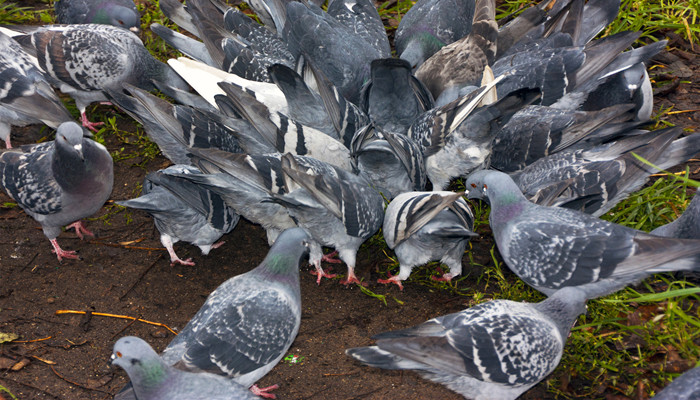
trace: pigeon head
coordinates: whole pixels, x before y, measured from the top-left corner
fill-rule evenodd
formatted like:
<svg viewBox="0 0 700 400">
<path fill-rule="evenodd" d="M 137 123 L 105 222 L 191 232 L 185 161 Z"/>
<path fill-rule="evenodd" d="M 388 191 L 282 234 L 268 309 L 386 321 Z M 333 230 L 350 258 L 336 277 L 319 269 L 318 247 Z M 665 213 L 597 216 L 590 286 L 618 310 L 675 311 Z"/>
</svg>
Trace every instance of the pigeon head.
<svg viewBox="0 0 700 400">
<path fill-rule="evenodd" d="M 150 382 L 157 382 L 162 380 L 165 376 L 167 372 L 167 368 L 159 356 L 148 343 L 137 337 L 129 336 L 121 338 L 115 343 L 112 356 L 112 364 L 120 367 L 126 371 L 132 381 L 147 385 Z"/>
<path fill-rule="evenodd" d="M 586 305 L 587 298 L 586 291 L 574 286 L 569 286 L 558 290 L 545 300 L 536 306 L 543 312 L 554 320 L 560 333 L 562 338 L 566 338 L 577 319 L 579 315 L 585 314 L 587 310 Z"/>
<path fill-rule="evenodd" d="M 81 160 L 84 160 L 83 149 L 83 128 L 75 122 L 69 121 L 61 124 L 56 131 L 56 144 L 61 151 L 63 156 L 64 154 L 71 155 L 71 157 L 77 157 Z"/>
<path fill-rule="evenodd" d="M 107 2 L 104 7 L 99 8 L 95 13 L 92 22 L 94 23 L 111 25 L 130 30 L 138 34 L 140 30 L 140 16 L 136 8 L 132 8 L 114 4 Z"/>
<path fill-rule="evenodd" d="M 496 197 L 502 203 L 510 203 L 526 199 L 518 187 L 508 175 L 502 172 L 493 170 L 480 170 L 471 174 L 465 182 L 465 186 L 469 199 L 480 199 L 487 200 L 491 205 Z"/>
</svg>

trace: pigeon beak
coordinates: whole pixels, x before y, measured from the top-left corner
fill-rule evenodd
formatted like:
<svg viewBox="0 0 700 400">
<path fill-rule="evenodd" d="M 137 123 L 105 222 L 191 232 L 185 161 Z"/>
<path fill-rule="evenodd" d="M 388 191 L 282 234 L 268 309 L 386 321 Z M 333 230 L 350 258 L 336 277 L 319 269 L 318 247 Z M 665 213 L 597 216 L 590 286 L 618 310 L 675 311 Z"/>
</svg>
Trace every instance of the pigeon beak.
<svg viewBox="0 0 700 400">
<path fill-rule="evenodd" d="M 140 28 L 135 26 L 136 27 L 133 27 L 129 28 L 129 30 L 138 35 L 141 32 Z"/>
<path fill-rule="evenodd" d="M 82 144 L 77 144 L 72 147 L 76 150 L 76 152 L 82 161 L 84 161 L 84 157 L 82 148 Z"/>
</svg>

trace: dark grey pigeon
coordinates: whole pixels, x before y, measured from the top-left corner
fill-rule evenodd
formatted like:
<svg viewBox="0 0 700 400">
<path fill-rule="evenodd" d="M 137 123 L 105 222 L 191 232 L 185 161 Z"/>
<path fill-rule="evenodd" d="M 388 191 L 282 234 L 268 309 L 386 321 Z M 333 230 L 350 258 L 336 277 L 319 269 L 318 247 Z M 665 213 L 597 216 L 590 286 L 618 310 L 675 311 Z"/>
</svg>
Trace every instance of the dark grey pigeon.
<svg viewBox="0 0 700 400">
<path fill-rule="evenodd" d="M 347 277 L 341 281 L 342 284 L 361 283 L 354 273 L 357 252 L 360 246 L 380 229 L 383 218 L 384 203 L 380 194 L 374 190 L 364 178 L 340 170 L 338 176 L 311 174 L 288 153 L 282 157 L 282 168 L 285 184 L 289 190 L 284 194 L 271 194 L 272 200 L 286 208 L 290 216 L 320 244 L 338 250 L 338 255 L 347 265 Z"/>
<path fill-rule="evenodd" d="M 475 4 L 475 0 L 418 0 L 401 19 L 395 35 L 396 52 L 399 57 L 408 61 L 414 70 L 420 66 L 423 62 L 443 47 L 452 43 L 468 35 L 471 30 Z"/>
<path fill-rule="evenodd" d="M 495 18 L 495 0 L 476 0 L 473 23 L 469 35 L 455 42 L 443 47 L 429 58 L 415 71 L 415 75 L 428 89 L 436 100 L 436 104 L 446 104 L 459 97 L 459 90 L 465 86 L 479 86 L 486 66 L 492 66 L 496 53 L 498 30 Z"/>
<path fill-rule="evenodd" d="M 146 211 L 153 217 L 156 226 L 161 235 L 159 239 L 170 255 L 171 264 L 196 265 L 191 259 L 181 260 L 174 251 L 173 244 L 181 240 L 198 246 L 205 256 L 211 249 L 220 247 L 224 241 L 217 242 L 223 235 L 229 233 L 238 223 L 240 216 L 226 204 L 222 197 L 192 182 L 172 174 L 202 174 L 199 169 L 186 165 L 174 165 L 164 169 L 147 175 L 143 184 L 142 195 L 137 198 L 116 203 L 123 206 Z"/>
<path fill-rule="evenodd" d="M 140 31 L 140 15 L 133 0 L 61 0 L 54 3 L 56 22 L 60 24 L 106 24 L 130 30 L 137 33 Z"/>
<path fill-rule="evenodd" d="M 265 258 L 255 269 L 227 280 L 209 295 L 202 307 L 166 348 L 162 354 L 163 362 L 182 370 L 194 372 L 207 372 L 228 377 L 257 394 L 269 397 L 268 391 L 277 387 L 259 388 L 253 384 L 270 371 L 281 359 L 294 341 L 300 325 L 301 313 L 301 302 L 299 278 L 299 263 L 308 250 L 310 238 L 303 229 L 293 228 L 281 233 Z M 132 389 L 130 384 L 116 396 L 115 400 L 135 399 Z"/>
<path fill-rule="evenodd" d="M 353 34 L 351 30 L 321 9 L 313 5 L 307 5 L 297 2 L 290 2 L 286 8 L 287 20 L 293 22 L 286 25 L 283 36 L 294 56 L 298 58 L 302 55 L 325 75 L 340 91 L 347 100 L 358 105 L 360 89 L 370 75 L 370 64 L 372 60 L 383 57 L 379 52 L 362 38 Z"/>
<path fill-rule="evenodd" d="M 582 110 L 597 110 L 610 105 L 629 103 L 634 103 L 635 119 L 639 121 L 646 121 L 650 119 L 653 108 L 653 92 L 650 80 L 645 64 L 640 62 L 629 68 L 608 78 L 587 96 L 586 100 L 581 107 Z"/>
<path fill-rule="evenodd" d="M 503 172 L 482 170 L 471 174 L 464 184 L 469 189 L 469 198 L 486 198 L 491 206 L 489 220 L 499 252 L 510 269 L 532 287 L 548 295 L 563 287 L 575 286 L 584 290 L 588 299 L 609 294 L 641 280 L 654 273 L 687 270 L 700 270 L 700 240 L 664 238 L 603 220 L 582 212 L 564 208 L 540 206 L 528 201 L 510 177 Z"/>
<path fill-rule="evenodd" d="M 595 216 L 603 215 L 630 194 L 639 189 L 645 184 L 651 175 L 684 162 L 700 152 L 700 135 L 694 135 L 678 138 L 682 132 L 679 127 L 653 131 L 634 130 L 626 132 L 625 136 L 601 145 L 566 150 L 541 158 L 520 171 L 511 174 L 511 178 L 515 181 L 529 200 L 541 205 L 565 207 L 582 211 Z M 657 166 L 651 166 L 639 160 L 635 154 Z"/>
<path fill-rule="evenodd" d="M 667 386 L 653 397 L 652 400 L 692 400 L 700 398 L 700 367 L 695 367 L 676 378 Z"/>
<path fill-rule="evenodd" d="M 24 146 L 18 151 L 11 150 L 0 154 L 0 172 L 2 176 L 2 184 L 10 197 L 29 215 L 41 224 L 44 233 L 50 241 L 59 261 L 64 258 L 77 259 L 75 251 L 62 250 L 56 239 L 61 232 L 61 228 L 67 225 L 75 229 L 77 235 L 82 239 L 84 234 L 94 236 L 80 220 L 96 213 L 111 195 L 113 184 L 113 163 L 112 158 L 106 148 L 93 140 L 83 138 L 83 129 L 76 122 L 66 122 L 58 126 L 56 140 L 39 144 Z"/>
<path fill-rule="evenodd" d="M 259 399 L 244 387 L 230 379 L 222 376 L 209 373 L 198 373 L 183 371 L 165 363 L 147 342 L 137 337 L 127 336 L 119 339 L 115 344 L 111 358 L 112 364 L 122 367 L 128 374 L 134 389 L 134 394 L 140 400 L 240 400 Z"/>
<path fill-rule="evenodd" d="M 459 312 L 435 318 L 414 327 L 372 336 L 377 341 L 375 346 L 346 349 L 346 354 L 369 366 L 393 370 L 414 370 L 425 378 L 444 385 L 468 399 L 491 399 L 508 400 L 515 399 L 550 374 L 559 364 L 569 332 L 579 315 L 585 313 L 586 296 L 584 291 L 571 287 L 560 290 L 544 301 L 537 303 L 523 303 L 506 300 L 492 300 Z"/>
<path fill-rule="evenodd" d="M 371 67 L 371 77 L 363 87 L 360 97 L 360 107 L 370 118 L 376 126 L 384 131 L 401 134 L 405 134 L 410 126 L 420 115 L 434 107 L 433 97 L 422 82 L 412 75 L 410 65 L 406 60 L 391 58 L 372 60 Z"/>
<path fill-rule="evenodd" d="M 354 36 L 362 38 L 372 47 L 376 50 L 380 58 L 391 57 L 391 50 L 385 27 L 373 1 L 369 0 L 330 0 L 327 9 L 328 14 L 333 17 L 348 28 Z"/>
<path fill-rule="evenodd" d="M 389 200 L 404 192 L 424 190 L 427 182 L 427 172 L 425 166 L 423 154 L 420 147 L 414 140 L 407 136 L 379 130 L 372 123 L 357 131 L 351 144 L 352 156 L 359 173 L 370 181 L 374 188 Z"/>
<path fill-rule="evenodd" d="M 170 67 L 154 58 L 145 47 L 137 35 L 130 31 L 108 25 L 87 24 L 82 25 L 47 26 L 39 28 L 27 36 L 17 37 L 20 44 L 35 51 L 40 66 L 55 82 L 61 91 L 73 97 L 80 112 L 83 125 L 94 131 L 102 123 L 93 123 L 88 120 L 84 110 L 92 102 L 108 100 L 104 91 L 108 89 L 119 91 L 125 82 L 147 90 L 155 88 L 152 79 L 182 89 L 190 87 Z"/>
<path fill-rule="evenodd" d="M 700 197 L 696 193 L 687 208 L 683 211 L 682 215 L 675 220 L 665 225 L 658 227 L 649 233 L 660 236 L 690 239 L 700 239 Z"/>
<path fill-rule="evenodd" d="M 385 280 L 380 278 L 379 283 L 394 283 L 403 291 L 402 281 L 408 278 L 413 267 L 437 260 L 449 267 L 450 271 L 437 280 L 448 281 L 461 274 L 463 254 L 470 237 L 477 236 L 473 231 L 474 215 L 460 193 L 434 191 L 436 192 L 414 192 L 402 193 L 391 202 L 385 211 L 383 234 L 387 244 L 396 253 L 400 266 L 400 273 Z"/>
<path fill-rule="evenodd" d="M 11 126 L 23 126 L 36 123 L 44 123 L 55 129 L 63 122 L 72 121 L 72 117 L 54 91 L 44 73 L 35 65 L 35 61 L 25 52 L 18 43 L 0 31 L 0 75 L 3 81 L 3 87 L 0 91 L 0 138 L 4 141 L 7 148 L 11 148 Z"/>
</svg>

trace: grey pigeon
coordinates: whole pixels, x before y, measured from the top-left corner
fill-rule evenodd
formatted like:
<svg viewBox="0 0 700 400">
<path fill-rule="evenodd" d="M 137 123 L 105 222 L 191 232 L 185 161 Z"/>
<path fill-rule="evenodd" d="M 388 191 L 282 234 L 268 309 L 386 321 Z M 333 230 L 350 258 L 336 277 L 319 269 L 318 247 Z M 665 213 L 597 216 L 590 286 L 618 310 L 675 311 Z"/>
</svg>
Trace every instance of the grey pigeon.
<svg viewBox="0 0 700 400">
<path fill-rule="evenodd" d="M 575 286 L 585 290 L 587 299 L 609 294 L 641 280 L 654 273 L 700 269 L 700 240 L 664 238 L 603 220 L 582 212 L 565 208 L 540 206 L 528 201 L 510 177 L 503 172 L 482 170 L 472 174 L 465 182 L 470 198 L 486 198 L 491 206 L 489 221 L 499 252 L 511 270 L 533 288 L 550 295 L 558 289 L 569 286 Z"/>
<path fill-rule="evenodd" d="M 677 138 L 682 132 L 680 128 L 668 128 L 654 131 L 633 130 L 628 132 L 619 139 L 592 147 L 572 148 L 541 158 L 520 171 L 511 174 L 511 178 L 515 181 L 529 200 L 541 205 L 566 207 L 582 211 L 595 216 L 603 215 L 631 193 L 641 188 L 652 174 L 684 162 L 700 152 L 700 134 Z M 635 157 L 639 156 L 657 166 L 649 166 Z"/>
<path fill-rule="evenodd" d="M 370 181 L 374 188 L 389 200 L 404 192 L 425 190 L 427 175 L 423 154 L 419 145 L 411 138 L 402 134 L 380 131 L 372 123 L 357 131 L 351 143 L 352 156 L 359 173 Z"/>
<path fill-rule="evenodd" d="M 365 179 L 341 170 L 338 176 L 309 174 L 289 153 L 282 157 L 282 168 L 285 184 L 290 190 L 284 194 L 271 194 L 272 201 L 284 205 L 290 216 L 320 244 L 337 250 L 339 258 L 347 264 L 347 274 L 345 279 L 341 280 L 341 284 L 361 283 L 354 273 L 357 252 L 362 243 L 368 239 L 380 229 L 383 218 L 384 203 L 380 194 L 373 189 Z"/>
<path fill-rule="evenodd" d="M 696 367 L 687 371 L 680 376 L 676 378 L 667 386 L 653 397 L 652 400 L 692 400 L 700 398 L 700 367 Z"/>
<path fill-rule="evenodd" d="M 143 184 L 142 195 L 134 199 L 116 202 L 118 204 L 127 207 L 146 211 L 153 216 L 156 227 L 161 234 L 160 239 L 170 256 L 171 264 L 195 265 L 191 259 L 183 260 L 178 257 L 172 245 L 181 240 L 198 246 L 205 256 L 211 249 L 221 246 L 224 242 L 217 242 L 221 236 L 230 232 L 238 223 L 240 216 L 226 204 L 222 197 L 190 181 L 175 176 L 172 174 L 202 174 L 199 169 L 186 165 L 174 165 L 164 169 L 147 175 Z"/>
<path fill-rule="evenodd" d="M 437 192 L 414 192 L 402 193 L 391 202 L 385 211 L 383 234 L 388 246 L 395 251 L 400 265 L 400 273 L 385 280 L 380 278 L 379 283 L 393 283 L 403 290 L 402 281 L 408 278 L 413 267 L 422 265 L 434 260 L 438 260 L 449 267 L 450 271 L 437 280 L 448 281 L 461 274 L 464 251 L 470 237 L 477 236 L 473 231 L 474 216 L 466 202 L 462 197 L 463 193 Z"/>
<path fill-rule="evenodd" d="M 130 30 L 134 32 L 138 33 L 140 29 L 140 15 L 133 0 L 61 0 L 54 3 L 54 7 L 56 18 L 56 22 L 60 24 L 106 24 Z"/>
<path fill-rule="evenodd" d="M 445 104 L 459 97 L 458 92 L 463 86 L 472 86 L 480 84 L 485 67 L 492 65 L 496 52 L 496 43 L 498 32 L 497 25 L 495 21 L 495 0 L 477 0 L 475 5 L 474 20 L 469 35 L 453 43 L 443 47 L 424 62 L 415 72 L 416 77 L 423 82 L 436 100 L 436 104 Z M 445 95 L 446 101 L 440 98 Z"/>
<path fill-rule="evenodd" d="M 102 123 L 93 123 L 88 120 L 84 110 L 91 102 L 108 100 L 103 90 L 108 89 L 118 91 L 122 89 L 122 84 L 129 83 L 146 90 L 155 88 L 152 80 L 163 82 L 180 89 L 185 89 L 189 87 L 170 67 L 154 58 L 145 47 L 137 35 L 130 31 L 108 25 L 87 24 L 83 25 L 47 26 L 39 28 L 28 35 L 15 38 L 25 47 L 35 51 L 40 66 L 54 81 L 61 91 L 73 97 L 80 112 L 83 125 L 94 131 Z"/>
<path fill-rule="evenodd" d="M 18 43 L 0 31 L 0 74 L 4 83 L 3 88 L 0 92 L 0 138 L 4 141 L 7 148 L 11 148 L 11 126 L 21 126 L 37 123 L 44 123 L 55 129 L 63 122 L 72 121 L 72 117 L 54 91 L 44 73 L 35 65 L 35 61 L 26 53 Z"/>
<path fill-rule="evenodd" d="M 434 102 L 431 94 L 421 81 L 412 75 L 410 64 L 402 59 L 386 58 L 371 61 L 371 76 L 369 81 L 363 86 L 360 99 L 360 107 L 370 118 L 376 126 L 384 131 L 395 133 L 405 134 L 411 125 L 420 115 L 434 107 Z"/>
<path fill-rule="evenodd" d="M 650 233 L 659 236 L 692 239 L 700 239 L 700 197 L 696 193 L 690 203 L 679 217 L 675 220 L 665 225 L 659 227 L 651 231 Z"/>
<path fill-rule="evenodd" d="M 609 105 L 622 104 L 629 102 L 634 103 L 635 119 L 639 121 L 645 121 L 650 119 L 653 108 L 653 92 L 650 80 L 645 64 L 641 62 L 621 72 L 610 77 L 596 89 L 589 94 L 581 107 L 582 110 L 597 110 Z"/>
<path fill-rule="evenodd" d="M 401 19 L 395 34 L 395 40 L 396 52 L 400 58 L 407 60 L 415 71 L 423 62 L 443 47 L 452 43 L 468 35 L 471 30 L 475 4 L 475 0 L 418 0 Z"/>
<path fill-rule="evenodd" d="M 41 224 L 44 233 L 50 241 L 59 261 L 65 258 L 78 259 L 77 254 L 73 251 L 62 250 L 56 239 L 64 225 L 69 225 L 76 230 L 76 234 L 82 239 L 84 234 L 93 236 L 80 219 L 91 216 L 99 210 L 111 194 L 113 185 L 113 163 L 112 158 L 106 148 L 93 140 L 83 138 L 83 129 L 74 122 L 66 122 L 58 126 L 55 141 L 26 146 L 19 151 L 6 151 L 0 155 L 0 172 L 2 176 L 2 184 L 8 194 L 28 214 Z"/>
<path fill-rule="evenodd" d="M 539 91 L 525 89 L 514 92 L 492 104 L 474 109 L 488 90 L 483 86 L 477 96 L 466 96 L 444 106 L 430 110 L 416 120 L 409 130 L 408 136 L 422 146 L 428 176 L 435 190 L 444 190 L 452 178 L 464 176 L 475 170 L 487 165 L 494 136 L 501 126 L 506 123 L 513 114 L 539 97 Z"/>
<path fill-rule="evenodd" d="M 302 55 L 325 75 L 340 91 L 347 100 L 358 105 L 360 89 L 370 75 L 370 61 L 384 56 L 362 38 L 353 34 L 351 30 L 321 9 L 313 5 L 307 5 L 297 2 L 289 2 L 286 9 L 287 20 L 293 22 L 286 25 L 283 36 L 294 56 L 298 58 Z"/>
<path fill-rule="evenodd" d="M 544 301 L 537 303 L 523 303 L 506 300 L 492 300 L 459 312 L 435 318 L 411 328 L 378 334 L 373 337 L 377 341 L 375 346 L 346 349 L 347 354 L 367 365 L 384 369 L 401 370 L 409 369 L 417 371 L 423 377 L 444 385 L 468 399 L 489 400 L 506 400 L 515 399 L 550 374 L 560 362 L 568 334 L 579 315 L 585 313 L 586 297 L 584 291 L 571 287 L 560 290 Z"/>
<path fill-rule="evenodd" d="M 298 333 L 301 317 L 301 301 L 299 277 L 299 265 L 302 258 L 307 252 L 311 238 L 301 228 L 292 228 L 281 233 L 263 261 L 253 270 L 229 279 L 210 294 L 201 308 L 162 353 L 163 362 L 183 370 L 195 372 L 206 372 L 227 376 L 240 385 L 251 388 L 253 393 L 267 397 L 274 396 L 265 392 L 277 387 L 258 388 L 254 383 L 269 372 L 283 357 Z M 116 396 L 115 400 L 135 399 L 132 388 L 128 386 Z"/>
<path fill-rule="evenodd" d="M 127 372 L 134 390 L 134 395 L 140 400 L 159 400 L 163 399 L 176 400 L 235 400 L 254 399 L 258 398 L 244 387 L 230 379 L 222 376 L 209 373 L 198 373 L 183 371 L 165 363 L 147 342 L 137 337 L 129 336 L 120 338 L 115 344 L 112 356 L 112 364 L 119 366 Z"/>
</svg>

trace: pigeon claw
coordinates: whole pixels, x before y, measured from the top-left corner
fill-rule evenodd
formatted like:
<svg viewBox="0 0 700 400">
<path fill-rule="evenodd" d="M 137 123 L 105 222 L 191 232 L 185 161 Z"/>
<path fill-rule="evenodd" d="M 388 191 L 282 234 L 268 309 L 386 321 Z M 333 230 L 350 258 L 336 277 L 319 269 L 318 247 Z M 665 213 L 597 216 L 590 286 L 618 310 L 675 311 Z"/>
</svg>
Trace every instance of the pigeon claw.
<svg viewBox="0 0 700 400">
<path fill-rule="evenodd" d="M 171 259 L 170 267 L 171 265 L 171 267 L 175 265 L 175 264 L 179 264 L 187 266 L 195 266 L 195 262 L 192 261 L 192 258 L 189 258 L 185 260 L 183 260 L 178 257 L 177 257 L 173 259 Z"/>
<path fill-rule="evenodd" d="M 265 398 L 275 399 L 276 395 L 272 393 L 268 393 L 271 391 L 280 388 L 277 384 L 269 386 L 264 388 L 260 388 L 255 384 L 248 389 L 255 395 L 258 396 Z"/>
<path fill-rule="evenodd" d="M 97 127 L 100 126 L 104 125 L 104 122 L 90 122 L 85 112 L 81 112 L 81 120 L 82 126 L 96 133 L 98 131 Z"/>
<path fill-rule="evenodd" d="M 332 263 L 342 263 L 342 262 L 338 257 L 338 251 L 336 250 L 328 254 L 324 254 L 322 257 L 321 261 L 323 262 Z"/>
<path fill-rule="evenodd" d="M 70 259 L 79 259 L 79 257 L 75 251 L 69 250 L 62 250 L 56 239 L 51 239 L 50 241 L 53 247 L 52 253 L 56 254 L 59 262 L 62 262 L 63 258 Z"/>
<path fill-rule="evenodd" d="M 317 275 L 317 284 L 320 285 L 321 280 L 323 277 L 331 279 L 337 276 L 337 274 L 330 274 L 324 271 L 321 267 L 309 272 L 313 275 Z"/>
<path fill-rule="evenodd" d="M 453 275 L 449 273 L 445 273 L 442 277 L 431 276 L 431 279 L 435 281 L 439 281 L 448 282 L 454 277 Z"/>
<path fill-rule="evenodd" d="M 398 275 L 393 275 L 395 276 L 390 276 L 389 279 L 378 279 L 377 282 L 381 284 L 388 284 L 392 283 L 397 285 L 401 291 L 403 291 L 403 287 L 402 282 Z"/>
<path fill-rule="evenodd" d="M 92 232 L 88 230 L 85 224 L 81 221 L 77 221 L 67 226 L 66 229 L 71 229 L 71 228 L 75 229 L 75 232 L 78 237 L 82 240 L 84 239 L 84 235 L 90 236 L 91 237 L 95 237 L 95 236 Z"/>
<path fill-rule="evenodd" d="M 367 286 L 367 283 L 364 283 L 359 280 L 356 276 L 353 271 L 349 271 L 347 276 L 346 278 L 341 280 L 340 283 L 344 285 L 348 285 L 354 283 L 355 283 L 362 286 Z"/>
<path fill-rule="evenodd" d="M 222 246 L 225 242 L 226 241 L 222 240 L 218 242 L 213 244 L 211 247 L 212 249 L 216 249 Z"/>
</svg>

